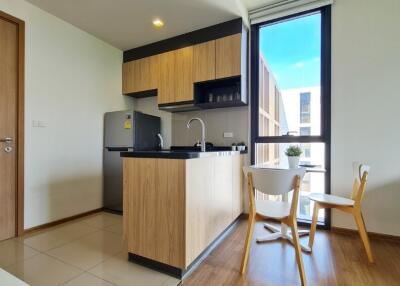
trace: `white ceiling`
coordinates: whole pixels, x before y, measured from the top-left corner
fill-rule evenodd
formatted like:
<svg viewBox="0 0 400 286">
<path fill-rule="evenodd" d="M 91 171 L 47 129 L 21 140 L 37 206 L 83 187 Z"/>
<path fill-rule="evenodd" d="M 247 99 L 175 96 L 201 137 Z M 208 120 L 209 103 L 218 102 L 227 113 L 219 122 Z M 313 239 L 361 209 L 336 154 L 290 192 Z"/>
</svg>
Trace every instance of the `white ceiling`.
<svg viewBox="0 0 400 286">
<path fill-rule="evenodd" d="M 122 50 L 125 50 L 161 40 L 236 18 L 241 16 L 240 0 L 26 0 L 50 13 L 99 38 Z M 158 16 L 166 22 L 163 29 L 153 29 L 152 20 Z"/>
<path fill-rule="evenodd" d="M 247 17 L 248 8 L 252 9 L 272 0 L 26 0 L 54 15 L 122 50 L 126 50 L 192 31 L 240 17 Z M 165 23 L 164 29 L 155 29 L 152 25 L 152 20 L 157 17 L 163 19 Z"/>
<path fill-rule="evenodd" d="M 268 3 L 279 2 L 279 0 L 242 0 L 243 4 L 245 5 L 249 12 L 250 11 L 254 9 L 259 8 Z"/>
</svg>

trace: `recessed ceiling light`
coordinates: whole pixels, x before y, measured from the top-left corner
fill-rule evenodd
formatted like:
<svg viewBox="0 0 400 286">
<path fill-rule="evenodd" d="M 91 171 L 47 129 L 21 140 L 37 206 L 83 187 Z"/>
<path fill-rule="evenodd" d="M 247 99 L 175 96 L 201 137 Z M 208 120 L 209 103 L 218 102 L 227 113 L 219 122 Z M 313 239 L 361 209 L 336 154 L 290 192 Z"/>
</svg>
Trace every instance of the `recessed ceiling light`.
<svg viewBox="0 0 400 286">
<path fill-rule="evenodd" d="M 164 23 L 161 19 L 157 18 L 158 19 L 154 19 L 152 23 L 153 23 L 153 24 L 156 28 L 160 28 L 164 26 Z"/>
</svg>

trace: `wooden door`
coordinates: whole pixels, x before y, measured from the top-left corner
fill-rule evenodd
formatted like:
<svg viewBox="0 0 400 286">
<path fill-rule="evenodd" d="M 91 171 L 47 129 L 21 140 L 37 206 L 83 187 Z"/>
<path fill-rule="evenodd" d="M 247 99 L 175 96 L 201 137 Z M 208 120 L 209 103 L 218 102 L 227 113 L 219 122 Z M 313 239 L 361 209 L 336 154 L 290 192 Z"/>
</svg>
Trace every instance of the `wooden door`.
<svg viewBox="0 0 400 286">
<path fill-rule="evenodd" d="M 193 82 L 200 82 L 210 80 L 215 80 L 216 58 L 216 48 L 215 46 L 216 40 L 211 41 L 199 44 L 193 46 Z"/>
<path fill-rule="evenodd" d="M 241 75 L 241 33 L 229 36 L 221 38 L 216 40 L 216 78 L 223 78 Z"/>
<path fill-rule="evenodd" d="M 158 100 L 158 104 L 170 103 L 174 102 L 175 84 L 174 85 L 175 79 L 175 56 L 174 51 L 170 51 L 162 54 L 159 57 L 159 78 L 158 95 L 157 93 Z"/>
<path fill-rule="evenodd" d="M 184 48 L 174 51 L 175 57 L 175 91 L 174 102 L 180 102 L 189 101 L 193 100 L 193 46 Z"/>
<path fill-rule="evenodd" d="M 18 29 L 17 24 L 8 21 L 0 17 L 0 241 L 15 236 L 16 224 L 16 154 L 15 145 L 17 125 L 17 107 L 18 85 Z M 7 138 L 11 138 L 11 142 L 3 142 Z M 13 149 L 6 151 L 6 147 Z"/>
</svg>

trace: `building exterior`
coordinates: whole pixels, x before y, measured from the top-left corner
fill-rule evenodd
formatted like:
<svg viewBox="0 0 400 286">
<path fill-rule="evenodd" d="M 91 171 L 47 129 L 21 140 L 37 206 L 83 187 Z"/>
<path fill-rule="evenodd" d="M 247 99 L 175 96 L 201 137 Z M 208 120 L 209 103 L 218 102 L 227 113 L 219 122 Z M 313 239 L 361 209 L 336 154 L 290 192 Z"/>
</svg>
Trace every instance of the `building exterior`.
<svg viewBox="0 0 400 286">
<path fill-rule="evenodd" d="M 281 92 L 277 84 L 277 82 L 269 68 L 267 62 L 261 54 L 259 60 L 259 136 L 278 136 L 287 132 L 287 128 L 286 117 L 282 99 Z M 278 144 L 257 144 L 256 149 L 256 163 L 278 163 L 281 156 L 279 146 Z"/>
<path fill-rule="evenodd" d="M 280 136 L 288 134 L 299 136 L 320 135 L 321 129 L 320 123 L 321 116 L 320 87 L 318 86 L 281 90 L 264 57 L 260 54 L 259 61 L 259 136 Z M 287 160 L 285 152 L 290 143 L 268 143 L 268 144 L 256 144 L 256 155 L 255 159 L 257 164 L 276 164 Z M 306 164 L 324 165 L 324 143 L 299 143 L 297 144 L 304 150 L 299 162 Z M 324 173 L 307 173 L 302 182 L 302 194 L 306 195 L 309 192 L 324 192 Z M 309 219 L 311 207 L 310 202 L 306 196 L 300 196 L 299 217 Z M 269 199 L 277 199 L 270 196 L 262 196 L 262 198 Z M 320 218 L 324 217 L 321 211 Z"/>
</svg>

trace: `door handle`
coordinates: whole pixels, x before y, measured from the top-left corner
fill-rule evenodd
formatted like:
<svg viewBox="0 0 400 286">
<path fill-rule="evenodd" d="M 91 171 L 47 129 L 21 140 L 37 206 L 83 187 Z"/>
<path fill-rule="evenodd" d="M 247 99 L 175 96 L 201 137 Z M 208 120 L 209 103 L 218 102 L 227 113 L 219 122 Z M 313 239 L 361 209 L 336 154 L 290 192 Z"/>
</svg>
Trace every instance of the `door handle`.
<svg viewBox="0 0 400 286">
<path fill-rule="evenodd" d="M 0 138 L 0 142 L 6 143 L 10 143 L 14 140 L 10 137 L 6 137 L 1 139 Z"/>
</svg>

